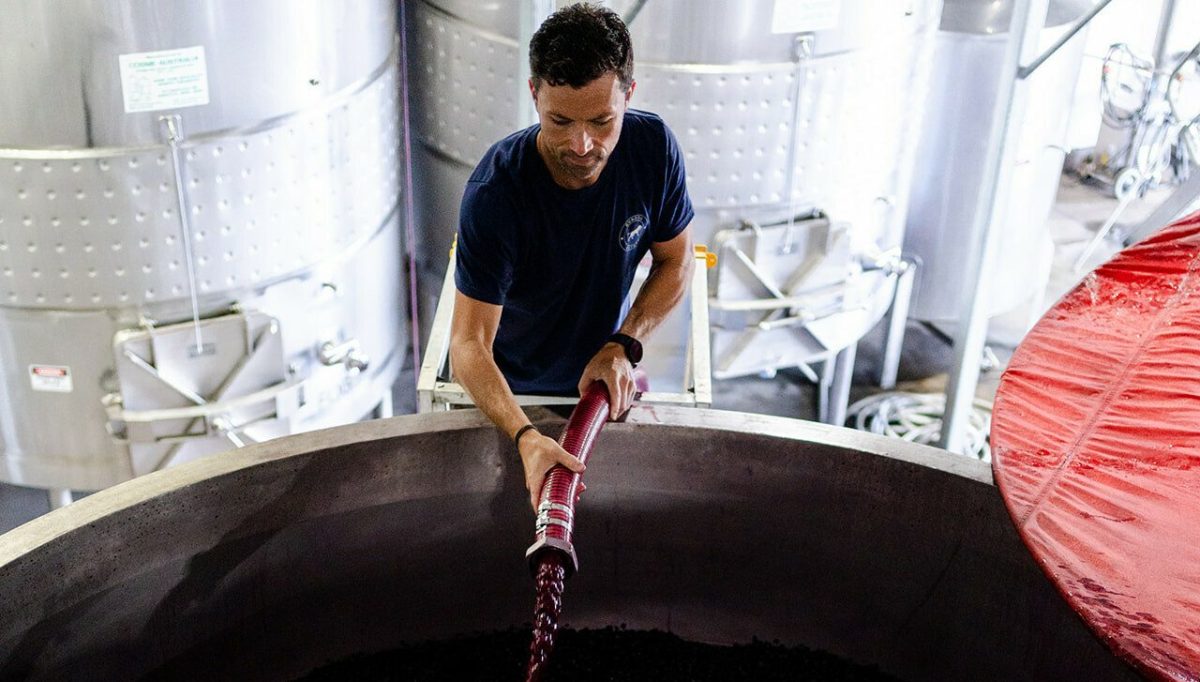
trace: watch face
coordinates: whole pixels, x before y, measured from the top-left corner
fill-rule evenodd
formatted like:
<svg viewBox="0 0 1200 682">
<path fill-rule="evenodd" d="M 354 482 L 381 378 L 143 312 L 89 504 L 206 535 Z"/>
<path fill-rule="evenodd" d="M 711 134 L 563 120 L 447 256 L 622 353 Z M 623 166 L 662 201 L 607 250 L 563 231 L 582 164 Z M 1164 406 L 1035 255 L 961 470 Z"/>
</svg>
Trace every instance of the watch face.
<svg viewBox="0 0 1200 682">
<path fill-rule="evenodd" d="M 624 349 L 627 359 L 635 366 L 641 361 L 643 354 L 643 349 L 641 343 L 636 339 L 628 335 L 620 333 L 615 333 L 609 339 L 610 342 L 617 343 Z"/>
<path fill-rule="evenodd" d="M 636 365 L 636 364 L 641 362 L 643 354 L 643 349 L 641 343 L 635 339 L 630 339 L 626 347 L 627 354 L 631 362 Z"/>
</svg>

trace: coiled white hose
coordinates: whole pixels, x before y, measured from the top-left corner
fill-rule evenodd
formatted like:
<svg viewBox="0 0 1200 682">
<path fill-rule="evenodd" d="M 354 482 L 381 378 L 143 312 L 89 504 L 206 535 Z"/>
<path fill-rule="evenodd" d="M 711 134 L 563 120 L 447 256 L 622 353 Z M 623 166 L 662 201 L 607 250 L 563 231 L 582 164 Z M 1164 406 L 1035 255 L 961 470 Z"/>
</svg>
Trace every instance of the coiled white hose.
<svg viewBox="0 0 1200 682">
<path fill-rule="evenodd" d="M 848 408 L 847 424 L 859 430 L 875 433 L 927 445 L 937 446 L 941 435 L 941 428 L 945 407 L 945 395 L 940 393 L 930 394 L 903 392 L 884 392 L 859 400 Z M 980 399 L 976 399 L 968 419 L 964 454 L 986 462 L 991 462 L 991 452 L 988 437 L 990 430 L 993 403 Z"/>
</svg>

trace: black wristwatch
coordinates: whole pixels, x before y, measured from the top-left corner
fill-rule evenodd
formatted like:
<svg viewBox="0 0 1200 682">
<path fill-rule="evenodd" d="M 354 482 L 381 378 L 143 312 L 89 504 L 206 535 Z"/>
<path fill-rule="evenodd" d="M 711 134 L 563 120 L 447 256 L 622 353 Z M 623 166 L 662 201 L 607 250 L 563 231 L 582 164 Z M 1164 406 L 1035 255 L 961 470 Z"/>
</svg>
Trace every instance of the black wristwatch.
<svg viewBox="0 0 1200 682">
<path fill-rule="evenodd" d="M 641 343 L 636 339 L 631 336 L 620 333 L 614 333 L 608 338 L 608 342 L 616 343 L 623 347 L 626 356 L 632 366 L 636 367 L 643 357 L 643 348 Z"/>
</svg>

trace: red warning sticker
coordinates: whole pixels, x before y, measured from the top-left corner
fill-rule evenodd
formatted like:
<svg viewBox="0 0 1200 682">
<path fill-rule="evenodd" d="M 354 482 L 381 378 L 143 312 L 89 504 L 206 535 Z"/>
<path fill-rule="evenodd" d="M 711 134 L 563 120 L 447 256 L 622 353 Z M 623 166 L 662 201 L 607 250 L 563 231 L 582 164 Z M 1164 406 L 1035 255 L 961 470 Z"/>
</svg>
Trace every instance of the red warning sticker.
<svg viewBox="0 0 1200 682">
<path fill-rule="evenodd" d="M 30 365 L 29 369 L 31 385 L 34 391 L 61 392 L 71 392 L 73 388 L 71 369 L 67 366 L 39 365 Z"/>
</svg>

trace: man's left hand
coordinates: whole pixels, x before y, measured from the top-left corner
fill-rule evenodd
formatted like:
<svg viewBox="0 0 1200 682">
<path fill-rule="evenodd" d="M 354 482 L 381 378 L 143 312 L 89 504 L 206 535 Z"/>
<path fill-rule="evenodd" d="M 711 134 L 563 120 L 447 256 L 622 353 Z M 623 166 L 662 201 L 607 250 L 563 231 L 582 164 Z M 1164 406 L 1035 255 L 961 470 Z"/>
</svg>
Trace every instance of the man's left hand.
<svg viewBox="0 0 1200 682">
<path fill-rule="evenodd" d="M 631 406 L 637 390 L 633 374 L 633 368 L 622 346 L 610 341 L 593 357 L 584 370 L 578 386 L 580 396 L 593 381 L 602 381 L 608 389 L 610 406 L 610 419 L 615 420 L 625 413 Z"/>
</svg>

